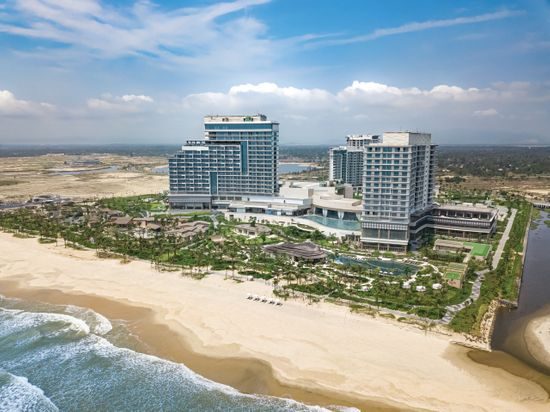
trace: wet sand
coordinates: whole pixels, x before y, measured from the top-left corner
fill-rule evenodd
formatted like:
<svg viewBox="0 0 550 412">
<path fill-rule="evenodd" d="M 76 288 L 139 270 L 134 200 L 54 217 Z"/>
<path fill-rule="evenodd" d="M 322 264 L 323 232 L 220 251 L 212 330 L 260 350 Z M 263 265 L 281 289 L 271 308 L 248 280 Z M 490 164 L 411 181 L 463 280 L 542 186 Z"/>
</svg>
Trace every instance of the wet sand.
<svg viewBox="0 0 550 412">
<path fill-rule="evenodd" d="M 375 412 L 398 411 L 405 409 L 396 405 L 392 406 L 382 401 L 366 400 L 331 391 L 282 384 L 275 376 L 272 367 L 266 362 L 251 358 L 220 358 L 207 356 L 194 352 L 188 342 L 189 336 L 185 340 L 181 335 L 155 320 L 155 315 L 152 310 L 134 306 L 95 296 L 65 293 L 55 289 L 36 289 L 20 288 L 16 281 L 0 281 L 0 293 L 7 297 L 64 305 L 72 305 L 89 308 L 112 320 L 123 320 L 128 322 L 128 328 L 139 340 L 144 345 L 139 348 L 143 352 L 176 362 L 182 363 L 195 372 L 211 380 L 231 386 L 245 393 L 261 394 L 289 398 L 313 405 L 319 405 L 329 408 L 333 406 L 347 406 Z"/>
<path fill-rule="evenodd" d="M 529 321 L 525 329 L 524 333 L 527 349 L 532 356 L 550 372 L 550 316 L 547 315 L 534 318 Z"/>
</svg>

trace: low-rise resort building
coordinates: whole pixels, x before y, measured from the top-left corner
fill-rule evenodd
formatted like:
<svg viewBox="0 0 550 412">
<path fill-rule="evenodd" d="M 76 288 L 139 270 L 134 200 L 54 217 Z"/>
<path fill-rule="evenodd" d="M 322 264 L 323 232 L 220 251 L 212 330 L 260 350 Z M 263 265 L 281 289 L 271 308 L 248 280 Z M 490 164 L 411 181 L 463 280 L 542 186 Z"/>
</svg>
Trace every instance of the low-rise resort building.
<svg viewBox="0 0 550 412">
<path fill-rule="evenodd" d="M 313 263 L 324 261 L 327 258 L 328 254 L 317 245 L 311 242 L 307 242 L 300 243 L 291 243 L 287 242 L 273 245 L 264 246 L 264 251 L 274 255 L 283 254 L 296 261 L 304 260 Z"/>
<path fill-rule="evenodd" d="M 206 232 L 209 229 L 210 225 L 208 222 L 202 221 L 194 221 L 192 222 L 183 222 L 179 223 L 177 227 L 166 232 L 169 234 L 177 237 L 189 239 Z"/>
<path fill-rule="evenodd" d="M 248 236 L 256 236 L 267 235 L 271 234 L 271 229 L 265 225 L 257 224 L 240 224 L 235 227 L 235 232 Z"/>
<path fill-rule="evenodd" d="M 453 204 L 446 204 L 442 205 L 434 204 L 432 209 L 418 215 L 413 215 L 410 229 L 413 239 L 421 237 L 423 231 L 428 230 L 437 235 L 465 238 L 486 239 L 490 238 L 496 231 L 498 213 L 497 209 L 483 205 Z"/>
</svg>

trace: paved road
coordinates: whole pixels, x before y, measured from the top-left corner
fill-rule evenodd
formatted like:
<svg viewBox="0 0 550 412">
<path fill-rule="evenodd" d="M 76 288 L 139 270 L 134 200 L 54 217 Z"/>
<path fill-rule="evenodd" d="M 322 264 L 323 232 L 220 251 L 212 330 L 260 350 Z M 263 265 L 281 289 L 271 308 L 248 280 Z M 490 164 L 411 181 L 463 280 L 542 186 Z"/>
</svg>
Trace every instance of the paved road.
<svg viewBox="0 0 550 412">
<path fill-rule="evenodd" d="M 511 229 L 514 222 L 517 211 L 517 209 L 512 209 L 511 214 L 506 227 L 503 234 L 501 238 L 498 246 L 494 254 L 492 264 L 492 268 L 495 270 L 499 262 L 505 246 L 507 240 L 508 240 Z"/>
</svg>

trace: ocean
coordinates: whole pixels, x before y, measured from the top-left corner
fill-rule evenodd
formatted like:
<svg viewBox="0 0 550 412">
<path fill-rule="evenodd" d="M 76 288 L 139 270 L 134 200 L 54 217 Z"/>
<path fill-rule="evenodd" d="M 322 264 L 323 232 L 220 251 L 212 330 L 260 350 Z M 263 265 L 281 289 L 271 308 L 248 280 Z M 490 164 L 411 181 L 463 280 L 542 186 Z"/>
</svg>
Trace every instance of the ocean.
<svg viewBox="0 0 550 412">
<path fill-rule="evenodd" d="M 196 374 L 184 365 L 139 352 L 139 340 L 131 334 L 123 321 L 110 321 L 92 310 L 68 305 L 58 305 L 30 302 L 0 296 L 0 411 L 226 411 L 325 411 L 321 407 L 305 405 L 292 400 L 261 395 L 250 395 L 241 393 L 235 389 L 209 380 Z"/>
</svg>

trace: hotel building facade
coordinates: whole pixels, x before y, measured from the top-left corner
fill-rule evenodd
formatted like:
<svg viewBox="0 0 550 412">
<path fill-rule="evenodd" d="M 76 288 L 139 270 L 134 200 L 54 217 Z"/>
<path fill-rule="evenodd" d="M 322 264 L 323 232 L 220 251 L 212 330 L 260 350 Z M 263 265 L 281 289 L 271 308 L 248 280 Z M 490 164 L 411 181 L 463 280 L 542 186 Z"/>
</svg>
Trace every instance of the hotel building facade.
<svg viewBox="0 0 550 412">
<path fill-rule="evenodd" d="M 361 241 L 367 247 L 387 250 L 406 251 L 410 240 L 409 226 L 413 215 L 421 215 L 431 210 L 434 205 L 434 192 L 436 159 L 435 154 L 436 146 L 431 143 L 431 135 L 426 133 L 398 132 L 385 132 L 382 138 L 365 145 L 363 152 L 364 160 L 363 179 L 363 209 L 361 229 Z"/>
<path fill-rule="evenodd" d="M 341 184 L 350 184 L 355 192 L 361 192 L 363 187 L 364 153 L 364 147 L 372 143 L 379 141 L 380 135 L 348 135 L 346 138 L 346 145 L 329 149 L 329 181 Z"/>
<path fill-rule="evenodd" d="M 278 195 L 278 180 L 277 171 L 278 157 L 279 123 L 268 120 L 264 114 L 252 115 L 204 116 L 204 140 L 189 140 L 169 161 L 169 171 L 170 187 L 169 202 L 171 207 L 189 209 L 207 209 L 219 207 L 228 207 L 231 201 L 238 201 L 252 196 L 271 197 Z"/>
</svg>

